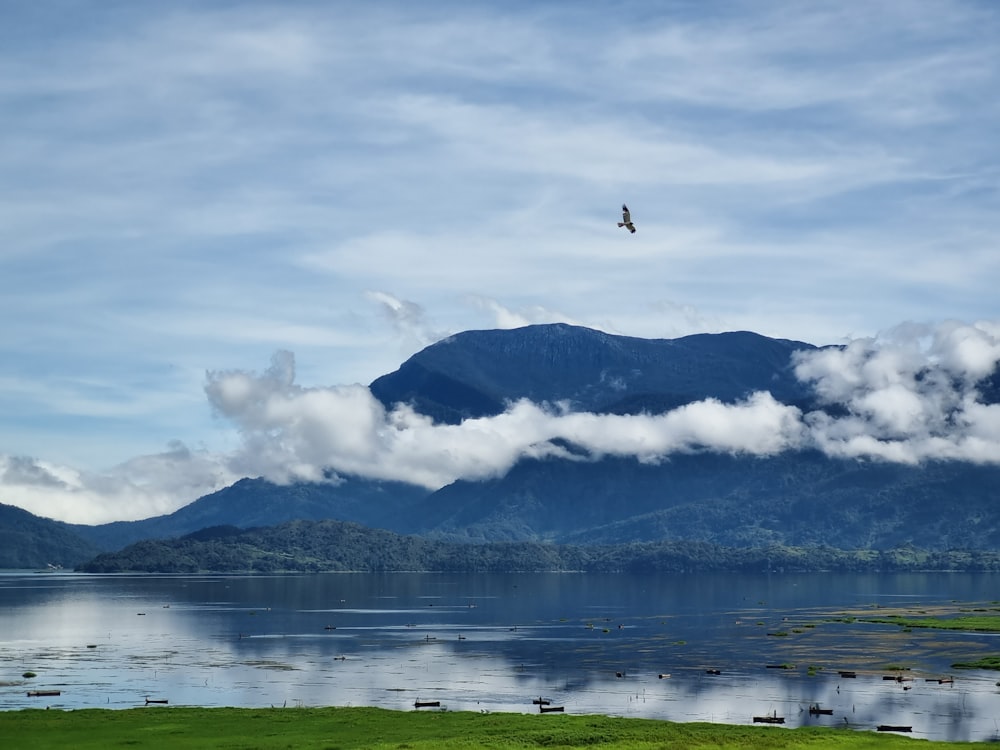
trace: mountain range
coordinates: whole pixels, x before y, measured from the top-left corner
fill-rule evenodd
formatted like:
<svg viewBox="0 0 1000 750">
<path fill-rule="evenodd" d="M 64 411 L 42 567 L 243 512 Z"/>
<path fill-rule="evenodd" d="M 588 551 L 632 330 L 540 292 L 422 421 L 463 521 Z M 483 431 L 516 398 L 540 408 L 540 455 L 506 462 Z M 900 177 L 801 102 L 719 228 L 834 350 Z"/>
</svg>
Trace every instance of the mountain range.
<svg viewBox="0 0 1000 750">
<path fill-rule="evenodd" d="M 831 457 L 811 447 L 764 455 L 689 449 L 655 462 L 622 456 L 594 456 L 566 441 L 562 455 L 522 458 L 504 475 L 478 481 L 458 480 L 433 492 L 419 486 L 341 474 L 332 482 L 280 485 L 249 477 L 163 517 L 89 527 L 59 524 L 60 531 L 74 533 L 88 549 L 114 550 L 140 540 L 182 536 L 211 526 L 264 527 L 298 519 L 347 521 L 378 529 L 452 542 L 532 541 L 582 545 L 693 540 L 732 547 L 827 545 L 844 549 L 890 549 L 904 544 L 926 549 L 1000 549 L 1000 465 L 941 460 L 912 464 Z M 622 415 L 660 414 L 707 398 L 733 405 L 760 391 L 802 411 L 837 415 L 841 407 L 820 400 L 812 386 L 795 376 L 794 353 L 818 351 L 812 344 L 738 332 L 653 340 L 621 336 L 555 323 L 510 330 L 467 331 L 431 345 L 370 385 L 371 393 L 388 409 L 401 402 L 444 425 L 499 414 L 520 398 L 576 412 Z M 1000 373 L 994 371 L 977 389 L 984 405 L 1000 403 Z"/>
</svg>

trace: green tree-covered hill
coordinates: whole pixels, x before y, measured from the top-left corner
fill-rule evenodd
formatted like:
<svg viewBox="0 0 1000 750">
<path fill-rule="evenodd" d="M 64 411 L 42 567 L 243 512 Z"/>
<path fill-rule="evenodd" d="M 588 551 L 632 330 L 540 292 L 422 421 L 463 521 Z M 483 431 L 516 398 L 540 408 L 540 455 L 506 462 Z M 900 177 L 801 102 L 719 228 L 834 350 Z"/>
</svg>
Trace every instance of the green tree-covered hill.
<svg viewBox="0 0 1000 750">
<path fill-rule="evenodd" d="M 455 543 L 395 534 L 354 524 L 327 520 L 290 522 L 273 527 L 244 530 L 227 527 L 209 529 L 178 539 L 141 541 L 115 553 L 103 553 L 78 569 L 95 573 L 148 572 L 171 573 L 221 572 L 424 571 L 503 572 L 562 571 L 680 571 L 702 570 L 765 571 L 871 570 L 892 571 L 919 570 L 1000 570 L 1000 554 L 977 552 L 931 552 L 908 548 L 879 552 L 867 550 L 839 550 L 824 546 L 801 548 L 772 545 L 754 548 L 737 548 L 692 541 L 586 546 L 529 542 Z"/>
</svg>

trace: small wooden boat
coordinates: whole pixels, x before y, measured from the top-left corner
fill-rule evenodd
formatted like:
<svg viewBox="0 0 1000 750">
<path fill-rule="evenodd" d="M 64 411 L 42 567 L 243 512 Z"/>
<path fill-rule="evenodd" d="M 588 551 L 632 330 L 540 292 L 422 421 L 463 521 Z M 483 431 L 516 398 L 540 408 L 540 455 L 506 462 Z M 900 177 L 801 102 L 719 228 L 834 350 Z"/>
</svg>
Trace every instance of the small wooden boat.
<svg viewBox="0 0 1000 750">
<path fill-rule="evenodd" d="M 808 710 L 810 715 L 833 715 L 833 709 L 827 708 L 821 708 L 818 704 L 810 705 Z"/>
<path fill-rule="evenodd" d="M 882 732 L 912 732 L 912 726 L 894 725 L 877 725 L 877 731 Z"/>
<path fill-rule="evenodd" d="M 839 676 L 842 678 L 856 678 L 858 674 L 854 671 L 847 671 L 843 670 L 838 672 Z"/>
<path fill-rule="evenodd" d="M 28 697 L 46 697 L 61 696 L 61 690 L 35 690 L 33 691 L 28 691 L 27 694 Z"/>
<path fill-rule="evenodd" d="M 151 699 L 146 696 L 145 701 L 146 705 L 153 704 L 161 704 L 165 705 L 169 703 L 168 699 Z"/>
<path fill-rule="evenodd" d="M 440 707 L 440 701 L 418 701 L 420 700 L 414 702 L 414 707 L 418 709 L 420 708 L 433 707 Z"/>
<path fill-rule="evenodd" d="M 914 678 L 908 675 L 904 675 L 903 672 L 909 671 L 909 668 L 903 668 L 894 671 L 897 673 L 890 675 L 883 675 L 883 680 L 893 680 L 899 682 L 910 681 Z"/>
<path fill-rule="evenodd" d="M 539 705 L 539 709 L 540 713 L 560 712 L 564 712 L 564 706 L 553 706 Z"/>
<path fill-rule="evenodd" d="M 777 716 L 776 711 L 773 715 L 753 716 L 753 723 L 784 724 L 786 718 Z"/>
<path fill-rule="evenodd" d="M 717 669 L 707 669 L 706 668 L 705 673 L 709 675 L 714 675 L 716 676 L 721 675 L 721 670 Z"/>
</svg>

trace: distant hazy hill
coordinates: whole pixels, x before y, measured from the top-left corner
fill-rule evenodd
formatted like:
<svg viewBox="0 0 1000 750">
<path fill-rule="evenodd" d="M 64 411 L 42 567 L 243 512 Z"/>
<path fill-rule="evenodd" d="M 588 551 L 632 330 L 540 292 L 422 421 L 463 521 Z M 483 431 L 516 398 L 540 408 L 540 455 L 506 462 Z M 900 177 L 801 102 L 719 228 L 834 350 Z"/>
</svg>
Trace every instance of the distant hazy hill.
<svg viewBox="0 0 1000 750">
<path fill-rule="evenodd" d="M 81 537 L 70 525 L 49 519 L 40 518 L 26 511 L 16 507 L 0 504 L 0 569 L 23 569 L 44 568 L 48 566 L 71 567 L 83 560 L 93 557 L 99 550 L 97 546 Z"/>
<path fill-rule="evenodd" d="M 72 528 L 103 549 L 115 549 L 140 539 L 182 536 L 203 528 L 269 526 L 296 519 L 337 519 L 404 534 L 419 534 L 440 540 L 535 541 L 581 544 L 687 540 L 737 547 L 828 545 L 845 549 L 886 549 L 909 544 L 928 549 L 1000 549 L 1000 466 L 935 461 L 919 466 L 831 458 L 807 450 L 762 458 L 709 452 L 673 455 L 656 465 L 627 458 L 607 458 L 597 461 L 523 460 L 504 476 L 486 481 L 460 481 L 432 493 L 411 485 L 347 477 L 339 484 L 276 485 L 248 478 L 164 517 L 126 524 Z M 416 353 L 395 372 L 374 380 L 371 391 L 388 407 L 402 401 L 443 423 L 500 413 L 510 401 L 525 397 L 537 402 L 569 401 L 575 409 L 609 413 L 659 413 L 686 403 L 712 398 L 731 403 L 759 390 L 767 390 L 778 400 L 810 411 L 817 408 L 811 390 L 794 377 L 792 354 L 815 346 L 743 332 L 692 336 L 671 340 L 644 340 L 564 325 L 547 325 L 500 331 L 471 331 L 453 336 Z M 1000 372 L 979 384 L 983 403 L 1000 402 Z"/>
<path fill-rule="evenodd" d="M 243 479 L 231 486 L 205 496 L 169 515 L 131 522 L 119 522 L 97 526 L 73 526 L 76 532 L 104 550 L 118 549 L 139 540 L 182 536 L 204 528 L 230 525 L 242 528 L 272 526 L 294 519 L 317 520 L 332 518 L 343 519 L 378 528 L 391 528 L 394 516 L 428 494 L 427 489 L 406 484 L 344 477 L 338 483 L 278 485 L 259 479 Z"/>
</svg>

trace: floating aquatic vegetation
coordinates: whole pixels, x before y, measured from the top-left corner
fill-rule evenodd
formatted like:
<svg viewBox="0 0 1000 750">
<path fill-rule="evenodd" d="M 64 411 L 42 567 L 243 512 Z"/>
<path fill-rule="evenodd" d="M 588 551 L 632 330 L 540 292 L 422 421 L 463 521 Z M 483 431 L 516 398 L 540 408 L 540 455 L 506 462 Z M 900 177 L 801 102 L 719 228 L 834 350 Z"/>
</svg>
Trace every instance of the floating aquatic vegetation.
<svg viewBox="0 0 1000 750">
<path fill-rule="evenodd" d="M 951 665 L 953 669 L 977 669 L 1000 670 L 1000 655 L 988 655 L 980 658 L 974 661 L 968 661 L 956 662 Z"/>
</svg>

